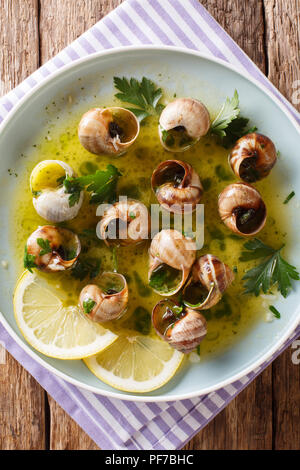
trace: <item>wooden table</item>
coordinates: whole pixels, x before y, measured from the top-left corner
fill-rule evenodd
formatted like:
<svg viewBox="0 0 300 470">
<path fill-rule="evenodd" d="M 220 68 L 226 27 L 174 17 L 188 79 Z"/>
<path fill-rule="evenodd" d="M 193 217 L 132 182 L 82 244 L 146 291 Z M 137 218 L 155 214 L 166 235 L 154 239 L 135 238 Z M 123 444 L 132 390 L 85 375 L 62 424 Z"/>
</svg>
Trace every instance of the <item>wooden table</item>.
<svg viewBox="0 0 300 470">
<path fill-rule="evenodd" d="M 288 349 L 201 432 L 187 445 L 185 449 L 300 449 L 300 365 L 293 365 L 291 358 L 292 350 Z M 7 92 L 123 1 L 121 0 L 0 0 L 0 45 L 1 69 L 0 94 Z M 287 98 L 291 100 L 294 92 L 293 83 L 300 78 L 299 56 L 300 50 L 300 0 L 200 0 L 203 4 Z M 97 449 L 96 445 L 15 360 L 7 353 L 5 365 L 0 365 L 0 449 Z"/>
</svg>

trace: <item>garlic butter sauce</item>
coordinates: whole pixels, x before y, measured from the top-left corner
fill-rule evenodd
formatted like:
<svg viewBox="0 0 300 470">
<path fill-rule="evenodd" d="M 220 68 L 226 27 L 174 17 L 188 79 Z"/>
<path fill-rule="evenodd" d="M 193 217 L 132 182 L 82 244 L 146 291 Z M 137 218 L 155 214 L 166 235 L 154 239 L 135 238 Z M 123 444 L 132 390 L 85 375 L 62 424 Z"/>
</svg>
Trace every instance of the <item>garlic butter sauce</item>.
<svg viewBox="0 0 300 470">
<path fill-rule="evenodd" d="M 27 149 L 23 172 L 19 171 L 19 182 L 13 205 L 15 209 L 11 229 L 11 233 L 20 274 L 23 270 L 22 263 L 25 243 L 29 235 L 40 225 L 44 225 L 45 221 L 38 216 L 33 206 L 29 183 L 31 171 L 39 161 L 55 159 L 68 163 L 78 175 L 92 173 L 97 169 L 104 169 L 110 163 L 116 166 L 122 174 L 119 180 L 118 193 L 141 201 L 148 207 L 157 202 L 151 188 L 151 178 L 153 170 L 163 161 L 169 159 L 181 159 L 191 164 L 199 175 L 205 190 L 201 201 L 205 206 L 205 244 L 198 254 L 214 254 L 233 269 L 236 277 L 219 304 L 209 311 L 202 312 L 208 321 L 208 333 L 206 338 L 201 344 L 201 359 L 229 348 L 233 341 L 241 340 L 246 331 L 256 322 L 264 320 L 269 305 L 264 298 L 251 295 L 244 295 L 242 278 L 245 271 L 254 266 L 254 262 L 244 263 L 238 261 L 245 239 L 240 238 L 231 233 L 220 220 L 218 213 L 218 195 L 227 185 L 237 180 L 228 164 L 228 150 L 220 146 L 209 136 L 202 138 L 200 142 L 182 154 L 175 154 L 165 150 L 159 141 L 157 118 L 148 118 L 141 126 L 140 135 L 135 143 L 126 154 L 119 157 L 92 155 L 81 146 L 77 133 L 78 122 L 86 108 L 69 116 L 63 123 L 58 120 L 49 124 L 35 141 L 35 146 Z M 152 308 L 161 299 L 148 285 L 148 256 L 149 240 L 139 245 L 117 248 L 118 271 L 126 276 L 129 288 L 129 296 L 128 309 L 122 318 L 107 325 L 116 332 L 123 330 L 134 330 L 138 328 L 137 315 L 141 307 L 151 314 Z M 112 271 L 114 267 L 112 250 L 106 247 L 103 241 L 97 239 L 95 229 L 99 219 L 95 214 L 97 205 L 90 205 L 86 194 L 83 205 L 76 219 L 59 225 L 76 232 L 80 236 L 84 255 L 101 260 L 101 271 Z M 287 242 L 284 230 L 288 225 L 285 219 L 282 203 L 285 198 L 280 189 L 279 175 L 271 173 L 271 175 L 254 186 L 260 191 L 267 207 L 268 215 L 266 226 L 257 236 L 271 246 L 278 247 Z M 46 275 L 60 291 L 64 304 L 77 304 L 80 291 L 86 284 L 97 282 L 97 278 L 91 280 L 87 278 L 83 281 L 76 280 L 69 272 Z M 152 328 L 149 334 L 156 335 Z"/>
</svg>

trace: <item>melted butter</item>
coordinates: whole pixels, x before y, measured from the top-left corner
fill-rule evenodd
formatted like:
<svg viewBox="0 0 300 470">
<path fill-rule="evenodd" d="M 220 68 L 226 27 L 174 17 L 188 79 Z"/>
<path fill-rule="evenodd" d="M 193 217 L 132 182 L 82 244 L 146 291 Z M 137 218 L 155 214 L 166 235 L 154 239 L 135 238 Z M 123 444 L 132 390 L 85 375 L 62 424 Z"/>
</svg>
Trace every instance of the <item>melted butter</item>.
<svg viewBox="0 0 300 470">
<path fill-rule="evenodd" d="M 105 169 L 107 164 L 112 163 L 123 173 L 119 181 L 118 192 L 140 200 L 148 206 L 156 201 L 151 189 L 150 180 L 153 170 L 162 160 L 180 158 L 191 164 L 199 174 L 207 189 L 201 201 L 205 206 L 205 244 L 199 254 L 212 253 L 228 264 L 231 268 L 237 267 L 236 279 L 220 303 L 209 312 L 203 312 L 208 321 L 208 336 L 201 344 L 201 356 L 207 356 L 221 351 L 230 346 L 246 332 L 255 322 L 264 320 L 268 306 L 263 298 L 243 295 L 242 278 L 245 270 L 253 267 L 253 263 L 240 263 L 238 259 L 245 240 L 236 237 L 221 223 L 217 208 L 218 195 L 226 186 L 236 180 L 227 163 L 228 151 L 215 143 L 212 138 L 206 137 L 189 150 L 181 154 L 173 154 L 163 149 L 158 138 L 157 120 L 150 118 L 141 127 L 140 137 L 124 156 L 118 157 L 92 155 L 80 145 L 77 135 L 77 127 L 82 113 L 77 112 L 67 119 L 63 125 L 52 124 L 46 132 L 46 136 L 51 131 L 51 139 L 45 138 L 45 129 L 33 148 L 27 154 L 24 169 L 20 172 L 18 189 L 13 202 L 12 239 L 14 244 L 17 265 L 21 274 L 24 247 L 27 237 L 40 225 L 45 225 L 45 221 L 38 216 L 33 207 L 29 183 L 30 173 L 39 160 L 56 159 L 66 161 L 79 175 L 85 173 L 88 167 Z M 118 271 L 127 277 L 129 284 L 129 305 L 124 317 L 106 326 L 117 332 L 132 330 L 134 326 L 132 320 L 133 313 L 137 307 L 142 306 L 150 313 L 153 307 L 161 298 L 148 287 L 147 278 L 149 241 L 140 245 L 119 248 L 117 253 L 118 263 Z M 277 208 L 283 197 L 279 190 L 281 186 L 273 172 L 269 177 L 255 185 L 260 191 L 268 209 L 267 224 L 259 236 L 263 241 L 275 247 L 285 242 L 285 233 L 279 228 L 288 226 L 283 214 L 279 214 Z M 47 278 L 59 292 L 65 305 L 77 304 L 79 292 L 83 286 L 93 281 L 85 280 L 81 282 L 73 278 L 69 272 L 57 274 L 48 274 Z M 113 271 L 113 252 L 105 246 L 103 242 L 95 238 L 81 237 L 83 249 L 90 257 L 97 257 L 101 259 L 101 271 Z M 77 219 L 62 225 L 73 230 L 80 235 L 86 229 L 94 230 L 99 219 L 95 214 L 96 206 L 89 204 L 87 195 Z M 136 278 L 141 278 L 145 288 L 139 288 Z"/>
</svg>

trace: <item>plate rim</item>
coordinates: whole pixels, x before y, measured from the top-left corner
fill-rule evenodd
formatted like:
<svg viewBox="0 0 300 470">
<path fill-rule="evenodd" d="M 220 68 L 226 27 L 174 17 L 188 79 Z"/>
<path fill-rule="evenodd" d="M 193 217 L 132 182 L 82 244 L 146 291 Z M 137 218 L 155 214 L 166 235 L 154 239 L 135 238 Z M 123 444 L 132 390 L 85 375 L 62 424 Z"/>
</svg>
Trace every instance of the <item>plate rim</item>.
<svg viewBox="0 0 300 470">
<path fill-rule="evenodd" d="M 220 389 L 238 380 L 258 368 L 272 357 L 290 337 L 300 322 L 300 307 L 298 307 L 296 317 L 283 336 L 278 339 L 272 348 L 268 349 L 261 357 L 238 373 L 216 384 L 198 391 L 170 396 L 166 395 L 151 396 L 146 394 L 126 394 L 118 391 L 102 390 L 73 378 L 66 373 L 60 371 L 53 366 L 49 364 L 33 350 L 21 339 L 10 325 L 2 313 L 0 311 L 0 321 L 8 333 L 25 352 L 47 370 L 62 379 L 74 385 L 99 395 L 128 401 L 141 402 L 171 402 L 198 397 L 202 396 Z M 285 104 L 263 84 L 254 78 L 244 70 L 223 60 L 202 52 L 174 46 L 154 45 L 140 45 L 138 46 L 132 46 L 120 47 L 96 52 L 78 59 L 68 64 L 57 70 L 37 84 L 19 100 L 4 118 L 0 125 L 0 140 L 2 133 L 25 103 L 42 88 L 61 75 L 65 74 L 71 69 L 79 68 L 84 63 L 96 60 L 100 57 L 117 55 L 121 53 L 146 51 L 159 52 L 167 51 L 192 56 L 212 62 L 222 66 L 236 73 L 245 79 L 251 82 L 262 91 L 278 106 L 288 119 L 293 126 L 300 137 L 300 127 L 296 119 L 292 114 L 292 109 L 288 109 L 291 104 L 284 98 Z"/>
</svg>

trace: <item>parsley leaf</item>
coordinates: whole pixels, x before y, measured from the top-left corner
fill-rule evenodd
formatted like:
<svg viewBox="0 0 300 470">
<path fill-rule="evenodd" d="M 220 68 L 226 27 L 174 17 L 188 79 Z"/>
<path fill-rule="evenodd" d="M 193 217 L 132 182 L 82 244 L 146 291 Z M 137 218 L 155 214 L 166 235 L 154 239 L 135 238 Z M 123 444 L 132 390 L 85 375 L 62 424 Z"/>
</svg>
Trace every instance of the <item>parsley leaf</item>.
<svg viewBox="0 0 300 470">
<path fill-rule="evenodd" d="M 239 104 L 239 97 L 236 89 L 234 95 L 232 99 L 227 98 L 221 109 L 219 113 L 212 123 L 211 126 L 211 132 L 216 135 L 220 137 L 225 137 L 226 135 L 225 130 L 232 121 L 238 117 L 240 113 Z"/>
<path fill-rule="evenodd" d="M 282 247 L 276 250 L 257 239 L 255 239 L 246 243 L 244 246 L 250 252 L 242 252 L 240 259 L 240 261 L 246 261 L 263 258 L 263 261 L 257 266 L 247 271 L 243 279 L 246 281 L 244 285 L 245 289 L 244 293 L 254 293 L 257 297 L 261 290 L 266 294 L 275 283 L 279 292 L 286 298 L 292 286 L 291 280 L 300 280 L 300 276 L 295 267 L 291 265 L 281 257 L 281 253 Z"/>
<path fill-rule="evenodd" d="M 77 178 L 75 178 L 67 176 L 64 180 L 63 183 L 65 189 L 65 193 L 70 194 L 69 199 L 69 206 L 72 207 L 79 202 L 81 191 L 85 188 L 81 186 L 80 182 L 77 181 Z"/>
<path fill-rule="evenodd" d="M 72 269 L 71 274 L 74 278 L 80 280 L 80 281 L 84 280 L 88 275 L 90 279 L 93 279 L 98 276 L 99 272 L 100 272 L 101 260 L 96 258 L 79 258 L 74 268 Z"/>
<path fill-rule="evenodd" d="M 88 300 L 84 301 L 83 302 L 83 307 L 84 311 L 86 314 L 90 314 L 96 304 L 97 303 L 90 298 Z"/>
<path fill-rule="evenodd" d="M 27 269 L 28 269 L 28 271 L 32 273 L 32 268 L 36 268 L 38 266 L 35 264 L 35 260 L 36 256 L 34 255 L 28 254 L 28 250 L 26 245 L 25 247 L 24 258 L 24 268 Z"/>
<path fill-rule="evenodd" d="M 125 76 L 124 78 L 114 77 L 114 82 L 115 88 L 120 92 L 115 94 L 115 97 L 124 102 L 132 104 L 138 107 L 128 109 L 134 113 L 140 122 L 149 116 L 161 113 L 163 107 L 159 102 L 163 94 L 161 88 L 157 88 L 154 82 L 144 77 L 143 77 L 141 82 L 132 77 L 129 81 Z"/>
<path fill-rule="evenodd" d="M 236 89 L 234 95 L 232 99 L 227 98 L 221 109 L 219 113 L 212 123 L 211 126 L 211 133 L 219 137 L 223 146 L 227 148 L 231 146 L 240 138 L 245 135 L 249 133 L 255 132 L 258 128 L 254 127 L 247 129 L 247 125 L 250 120 L 241 116 L 240 117 L 239 101 L 239 97 Z"/>
<path fill-rule="evenodd" d="M 71 207 L 79 201 L 81 191 L 84 189 L 91 193 L 90 204 L 99 203 L 106 201 L 110 201 L 114 199 L 118 179 L 121 174 L 115 166 L 108 164 L 106 170 L 97 170 L 96 173 L 75 178 L 71 177 L 65 178 L 64 182 L 65 192 L 69 194 L 69 205 Z"/>
<path fill-rule="evenodd" d="M 40 256 L 42 256 L 52 252 L 52 250 L 50 246 L 50 243 L 48 239 L 38 238 L 37 241 L 38 244 L 41 248 L 39 255 Z"/>
</svg>

